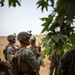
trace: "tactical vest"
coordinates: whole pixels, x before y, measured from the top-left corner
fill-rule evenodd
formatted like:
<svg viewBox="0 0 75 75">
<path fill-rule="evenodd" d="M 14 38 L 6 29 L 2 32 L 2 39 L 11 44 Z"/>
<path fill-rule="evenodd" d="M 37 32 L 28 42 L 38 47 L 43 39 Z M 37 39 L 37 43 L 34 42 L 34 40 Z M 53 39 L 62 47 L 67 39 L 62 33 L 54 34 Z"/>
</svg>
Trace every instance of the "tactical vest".
<svg viewBox="0 0 75 75">
<path fill-rule="evenodd" d="M 23 60 L 22 57 L 22 53 L 25 48 L 21 48 L 19 51 L 18 60 L 18 65 L 19 71 L 24 72 L 28 72 L 29 70 L 29 73 L 32 69 L 32 67 L 26 62 L 28 61 Z M 25 67 L 26 67 L 26 68 L 25 69 Z"/>
<path fill-rule="evenodd" d="M 22 53 L 25 48 L 21 48 L 15 53 L 15 57 L 13 57 L 12 65 L 13 69 L 13 71 L 14 75 L 19 75 L 19 73 L 28 73 L 26 72 L 31 73 L 33 69 L 27 62 L 28 61 L 23 60 L 22 57 Z"/>
</svg>

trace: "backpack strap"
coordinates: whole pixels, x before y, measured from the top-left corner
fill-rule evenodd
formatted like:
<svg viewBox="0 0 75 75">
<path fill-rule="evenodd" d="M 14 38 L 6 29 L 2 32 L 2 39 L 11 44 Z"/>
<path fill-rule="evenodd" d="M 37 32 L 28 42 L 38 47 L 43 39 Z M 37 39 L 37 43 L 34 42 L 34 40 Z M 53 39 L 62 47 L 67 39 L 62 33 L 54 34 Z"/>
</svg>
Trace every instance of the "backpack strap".
<svg viewBox="0 0 75 75">
<path fill-rule="evenodd" d="M 25 48 L 20 48 L 19 50 L 18 61 L 18 68 L 20 72 L 21 70 L 21 63 L 22 57 L 22 53 Z"/>
<path fill-rule="evenodd" d="M 3 51 L 3 53 L 5 57 L 6 61 L 7 59 L 7 49 L 9 45 L 7 45 Z"/>
</svg>

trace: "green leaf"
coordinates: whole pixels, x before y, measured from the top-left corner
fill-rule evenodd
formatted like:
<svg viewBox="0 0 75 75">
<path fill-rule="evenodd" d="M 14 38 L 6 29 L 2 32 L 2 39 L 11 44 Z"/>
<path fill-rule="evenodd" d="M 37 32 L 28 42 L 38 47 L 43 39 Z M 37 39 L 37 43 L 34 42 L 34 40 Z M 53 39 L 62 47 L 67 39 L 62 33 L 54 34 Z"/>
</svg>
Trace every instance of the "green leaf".
<svg viewBox="0 0 75 75">
<path fill-rule="evenodd" d="M 59 27 L 59 23 L 57 22 L 56 22 L 52 23 L 52 24 L 49 28 L 50 31 L 55 31 L 55 29 Z"/>
<path fill-rule="evenodd" d="M 20 6 L 21 6 L 20 2 L 17 0 L 16 3 Z"/>
<path fill-rule="evenodd" d="M 66 43 L 66 39 L 69 39 L 66 35 L 60 34 L 59 33 L 53 36 L 55 37 L 53 38 L 56 43 L 57 43 L 61 40 L 64 44 Z"/>
<path fill-rule="evenodd" d="M 4 5 L 4 0 L 0 0 L 1 7 L 5 6 Z"/>
<path fill-rule="evenodd" d="M 51 6 L 54 7 L 54 0 L 50 0 L 51 2 Z"/>
<path fill-rule="evenodd" d="M 8 1 L 9 7 L 12 5 L 12 0 L 10 0 Z"/>
<path fill-rule="evenodd" d="M 49 52 L 49 54 L 53 54 L 55 50 L 54 49 L 50 49 Z"/>
<path fill-rule="evenodd" d="M 44 56 L 49 54 L 49 50 L 45 50 L 40 53 L 44 55 Z"/>
<path fill-rule="evenodd" d="M 70 21 L 72 21 L 73 17 L 74 19 L 75 13 L 75 2 L 71 2 L 69 5 L 68 9 L 67 10 L 67 19 Z"/>
<path fill-rule="evenodd" d="M 75 33 L 72 33 L 70 36 L 71 43 L 75 45 Z"/>
<path fill-rule="evenodd" d="M 14 4 L 11 6 L 16 7 L 16 3 L 12 3 Z"/>
<path fill-rule="evenodd" d="M 53 16 L 51 15 L 49 15 L 48 18 L 42 18 L 41 20 L 45 21 L 46 22 L 41 25 L 44 26 L 44 27 L 41 33 L 42 33 L 48 30 L 49 28 L 50 23 L 52 22 Z"/>
<path fill-rule="evenodd" d="M 16 7 L 16 3 L 17 4 L 20 6 L 21 6 L 20 2 L 17 0 L 9 0 L 9 4 L 8 2 L 10 8 L 10 6 Z"/>
<path fill-rule="evenodd" d="M 59 41 L 60 37 L 60 36 L 61 35 L 58 34 L 54 35 L 54 41 L 57 43 Z"/>
<path fill-rule="evenodd" d="M 37 8 L 41 7 L 42 13 L 44 9 L 45 8 L 48 12 L 48 6 L 49 6 L 48 2 L 43 0 L 40 0 L 35 4 L 38 5 Z"/>
<path fill-rule="evenodd" d="M 63 50 L 69 50 L 70 48 L 70 44 L 64 44 L 62 47 Z"/>
</svg>

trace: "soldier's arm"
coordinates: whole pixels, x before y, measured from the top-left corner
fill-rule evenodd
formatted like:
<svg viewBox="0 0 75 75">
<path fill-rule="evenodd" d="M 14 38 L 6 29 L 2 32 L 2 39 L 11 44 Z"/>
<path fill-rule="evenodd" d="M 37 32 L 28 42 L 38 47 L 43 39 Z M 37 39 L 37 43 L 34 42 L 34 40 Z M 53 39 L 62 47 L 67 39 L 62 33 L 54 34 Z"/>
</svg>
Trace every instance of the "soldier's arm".
<svg viewBox="0 0 75 75">
<path fill-rule="evenodd" d="M 9 54 L 13 54 L 13 50 L 14 51 L 12 47 L 11 46 L 7 48 L 7 56 Z"/>
<path fill-rule="evenodd" d="M 38 63 L 36 58 L 32 51 L 29 50 L 25 51 L 27 50 L 23 51 L 22 56 L 23 58 L 32 68 L 37 69 L 38 67 Z"/>
<path fill-rule="evenodd" d="M 38 60 L 39 66 L 41 66 L 45 67 L 44 62 L 42 57 L 40 57 L 36 60 Z"/>
</svg>

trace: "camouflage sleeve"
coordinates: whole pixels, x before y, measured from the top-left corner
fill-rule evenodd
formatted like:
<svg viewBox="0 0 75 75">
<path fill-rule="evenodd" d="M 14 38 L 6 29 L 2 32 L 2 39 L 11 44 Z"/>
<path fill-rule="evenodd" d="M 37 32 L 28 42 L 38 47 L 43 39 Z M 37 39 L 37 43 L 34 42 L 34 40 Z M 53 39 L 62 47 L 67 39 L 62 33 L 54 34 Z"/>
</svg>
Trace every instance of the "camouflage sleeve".
<svg viewBox="0 0 75 75">
<path fill-rule="evenodd" d="M 26 62 L 27 60 L 27 62 L 32 68 L 37 69 L 38 67 L 38 63 L 35 56 L 31 50 L 27 49 L 23 51 L 22 56 L 22 60 L 23 58 Z"/>
<path fill-rule="evenodd" d="M 69 59 L 69 55 L 70 55 L 68 51 L 64 53 L 61 57 L 60 62 L 61 60 L 60 64 L 61 64 L 60 68 L 63 69 L 66 67 L 69 62 L 67 61 L 71 59 Z"/>
<path fill-rule="evenodd" d="M 10 45 L 7 49 L 7 55 L 10 54 L 12 54 L 13 56 L 14 52 L 14 50 Z"/>
<path fill-rule="evenodd" d="M 44 65 L 44 62 L 42 57 L 38 57 L 37 61 L 39 66 L 39 67 Z"/>
</svg>

